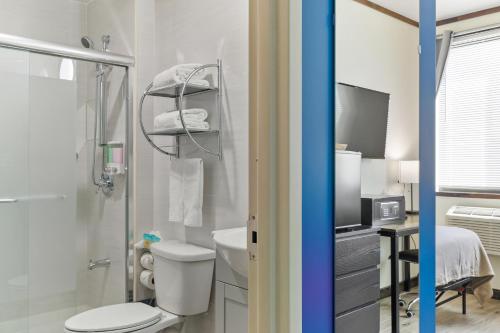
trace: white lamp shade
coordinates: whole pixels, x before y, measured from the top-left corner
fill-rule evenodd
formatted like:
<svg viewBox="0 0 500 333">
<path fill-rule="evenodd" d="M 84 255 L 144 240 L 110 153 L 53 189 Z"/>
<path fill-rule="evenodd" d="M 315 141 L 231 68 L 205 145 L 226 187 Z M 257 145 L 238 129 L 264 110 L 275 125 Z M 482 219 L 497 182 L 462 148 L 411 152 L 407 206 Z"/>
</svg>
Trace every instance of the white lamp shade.
<svg viewBox="0 0 500 333">
<path fill-rule="evenodd" d="M 419 183 L 419 161 L 400 161 L 400 167 L 399 182 L 405 184 L 415 184 Z"/>
</svg>

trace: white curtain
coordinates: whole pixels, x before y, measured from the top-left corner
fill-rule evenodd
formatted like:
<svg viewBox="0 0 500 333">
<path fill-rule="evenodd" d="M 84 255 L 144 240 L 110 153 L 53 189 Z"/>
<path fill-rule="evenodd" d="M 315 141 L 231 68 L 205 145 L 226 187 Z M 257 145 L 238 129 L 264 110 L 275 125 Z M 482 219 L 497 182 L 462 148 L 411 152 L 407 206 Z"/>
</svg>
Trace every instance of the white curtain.
<svg viewBox="0 0 500 333">
<path fill-rule="evenodd" d="M 446 64 L 448 57 L 450 47 L 453 37 L 453 32 L 448 30 L 444 31 L 442 36 L 436 40 L 436 97 L 440 87 Z"/>
</svg>

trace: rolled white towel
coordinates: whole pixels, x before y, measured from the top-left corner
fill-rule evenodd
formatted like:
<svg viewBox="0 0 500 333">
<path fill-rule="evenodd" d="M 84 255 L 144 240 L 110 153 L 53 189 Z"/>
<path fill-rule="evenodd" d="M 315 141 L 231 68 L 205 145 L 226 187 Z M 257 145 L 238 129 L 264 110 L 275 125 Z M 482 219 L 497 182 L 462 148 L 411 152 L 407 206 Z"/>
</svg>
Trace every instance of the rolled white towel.
<svg viewBox="0 0 500 333">
<path fill-rule="evenodd" d="M 140 259 L 140 263 L 143 268 L 149 270 L 153 270 L 153 265 L 154 259 L 151 253 L 147 252 L 142 255 Z"/>
<path fill-rule="evenodd" d="M 186 127 L 190 128 L 199 129 L 209 129 L 209 124 L 205 120 L 207 119 L 208 115 L 207 111 L 203 109 L 187 109 L 182 111 L 184 120 Z M 154 125 L 155 129 L 163 129 L 178 128 L 182 128 L 182 123 L 180 117 L 179 111 L 175 111 L 173 112 L 169 112 L 163 113 L 155 117 L 154 121 Z"/>
<path fill-rule="evenodd" d="M 206 122 L 197 122 L 189 123 L 191 122 L 186 122 L 185 124 L 187 129 L 190 130 L 208 130 L 210 129 L 210 125 Z M 181 130 L 185 127 L 182 126 L 182 124 L 180 120 L 175 122 L 169 126 L 156 128 L 157 130 L 161 130 L 176 129 Z"/>
<path fill-rule="evenodd" d="M 187 79 L 192 71 L 202 66 L 202 64 L 192 63 L 194 64 L 180 64 L 172 67 L 160 73 L 154 78 L 153 83 L 153 87 L 156 88 L 168 86 L 178 84 L 184 83 Z M 209 87 L 209 82 L 205 80 L 206 76 L 209 74 L 207 70 L 203 69 L 196 73 L 192 78 L 190 82 L 197 85 Z"/>
</svg>

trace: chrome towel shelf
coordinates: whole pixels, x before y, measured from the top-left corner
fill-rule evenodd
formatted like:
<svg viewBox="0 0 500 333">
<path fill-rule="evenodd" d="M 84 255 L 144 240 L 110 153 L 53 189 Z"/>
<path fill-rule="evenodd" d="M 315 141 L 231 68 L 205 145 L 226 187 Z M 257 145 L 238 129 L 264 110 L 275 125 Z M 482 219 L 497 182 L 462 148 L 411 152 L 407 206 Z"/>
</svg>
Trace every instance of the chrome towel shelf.
<svg viewBox="0 0 500 333">
<path fill-rule="evenodd" d="M 149 84 L 142 96 L 139 105 L 139 117 L 141 130 L 146 139 L 153 148 L 160 152 L 169 156 L 179 158 L 181 145 L 179 138 L 186 135 L 195 146 L 206 153 L 218 157 L 220 161 L 223 155 L 222 151 L 221 134 L 222 116 L 222 62 L 219 58 L 216 64 L 207 64 L 194 69 L 188 76 L 184 83 L 160 87 L 153 88 L 153 83 Z M 216 108 L 217 115 L 218 129 L 204 130 L 189 128 L 186 124 L 182 110 L 184 97 L 202 94 L 206 93 L 217 93 L 217 104 Z M 183 128 L 146 130 L 143 119 L 143 109 L 144 101 L 148 96 L 170 98 L 175 99 L 181 122 Z M 199 72 L 208 68 L 215 68 L 217 71 L 217 81 L 216 86 L 202 86 L 190 83 L 191 79 Z M 213 151 L 199 143 L 200 137 L 206 135 L 210 135 L 217 136 L 218 151 Z M 175 144 L 166 146 L 156 144 L 152 139 L 156 136 L 170 136 L 175 138 Z M 171 151 L 163 149 L 168 147 Z"/>
</svg>

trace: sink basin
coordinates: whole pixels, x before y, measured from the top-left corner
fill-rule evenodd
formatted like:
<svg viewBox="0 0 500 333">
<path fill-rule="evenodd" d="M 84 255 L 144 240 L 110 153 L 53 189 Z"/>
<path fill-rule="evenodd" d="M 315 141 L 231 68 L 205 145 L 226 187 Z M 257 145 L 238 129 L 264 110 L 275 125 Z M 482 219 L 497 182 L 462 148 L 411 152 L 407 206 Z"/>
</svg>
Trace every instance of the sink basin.
<svg viewBox="0 0 500 333">
<path fill-rule="evenodd" d="M 244 277 L 248 277 L 248 260 L 249 260 L 247 252 L 247 230 L 246 226 L 241 228 L 236 228 L 219 230 L 212 233 L 212 236 L 216 244 L 216 248 L 232 269 Z"/>
</svg>

